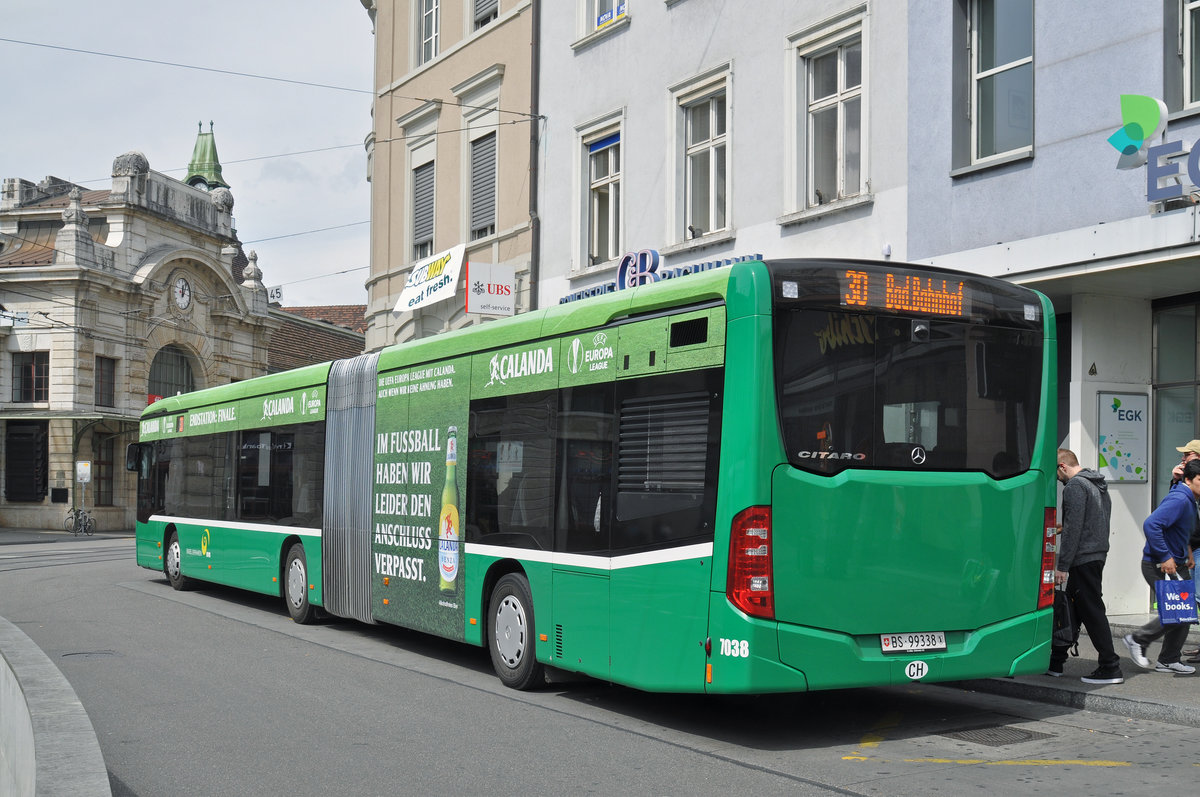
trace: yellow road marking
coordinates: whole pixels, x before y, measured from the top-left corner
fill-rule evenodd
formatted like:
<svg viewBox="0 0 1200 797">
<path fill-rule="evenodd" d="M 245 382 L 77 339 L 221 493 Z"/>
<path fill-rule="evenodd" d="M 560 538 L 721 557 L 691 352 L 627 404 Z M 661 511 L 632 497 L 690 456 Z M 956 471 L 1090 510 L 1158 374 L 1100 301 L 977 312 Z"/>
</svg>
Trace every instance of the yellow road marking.
<svg viewBox="0 0 1200 797">
<path fill-rule="evenodd" d="M 974 759 L 958 759 L 929 757 L 923 758 L 901 759 L 905 763 L 923 763 L 965 765 L 1006 766 L 1066 766 L 1117 767 L 1128 767 L 1133 766 L 1132 762 L 1107 760 L 1063 759 L 1020 759 L 1002 760 Z M 842 761 L 875 761 L 881 763 L 890 763 L 885 759 L 856 754 L 842 756 Z"/>
<path fill-rule="evenodd" d="M 1004 766 L 1044 766 L 1065 765 L 1080 766 L 1121 767 L 1132 766 L 1131 762 L 1103 760 L 1063 759 L 1023 759 L 991 761 L 984 759 L 915 758 L 917 759 L 903 759 L 907 763 L 929 763 Z"/>
<path fill-rule="evenodd" d="M 902 716 L 897 712 L 890 712 L 882 717 L 860 740 L 860 746 L 871 748 L 877 747 L 879 743 L 885 739 L 882 732 L 898 726 Z"/>
</svg>

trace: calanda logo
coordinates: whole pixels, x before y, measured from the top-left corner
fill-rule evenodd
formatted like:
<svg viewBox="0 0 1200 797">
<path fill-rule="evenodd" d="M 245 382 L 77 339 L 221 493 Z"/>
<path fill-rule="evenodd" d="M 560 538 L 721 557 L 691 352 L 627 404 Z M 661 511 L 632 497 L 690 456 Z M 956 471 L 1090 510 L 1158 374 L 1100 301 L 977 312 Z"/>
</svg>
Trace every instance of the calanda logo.
<svg viewBox="0 0 1200 797">
<path fill-rule="evenodd" d="M 507 384 L 507 380 L 546 373 L 553 371 L 553 356 L 551 347 L 547 347 L 514 353 L 493 355 L 490 361 L 490 378 L 485 387 L 489 387 L 496 383 Z"/>
<path fill-rule="evenodd" d="M 290 414 L 294 412 L 294 396 L 286 396 L 284 397 L 264 399 L 263 403 L 262 420 L 267 420 L 277 415 Z"/>
</svg>

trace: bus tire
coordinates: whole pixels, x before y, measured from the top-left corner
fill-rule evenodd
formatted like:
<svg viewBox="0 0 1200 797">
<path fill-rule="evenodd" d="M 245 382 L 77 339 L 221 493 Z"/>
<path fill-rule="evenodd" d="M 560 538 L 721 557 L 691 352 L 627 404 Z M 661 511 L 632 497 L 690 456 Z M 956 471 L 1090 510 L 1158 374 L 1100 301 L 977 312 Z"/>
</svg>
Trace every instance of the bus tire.
<svg viewBox="0 0 1200 797">
<path fill-rule="evenodd" d="M 181 591 L 188 589 L 191 581 L 181 573 L 181 559 L 182 551 L 176 531 L 172 530 L 169 535 L 165 549 L 163 563 L 164 572 L 174 590 Z"/>
<path fill-rule="evenodd" d="M 283 589 L 286 606 L 291 617 L 296 624 L 309 624 L 314 620 L 315 610 L 308 599 L 308 578 L 305 552 L 302 544 L 294 543 L 289 549 L 285 560 Z"/>
<path fill-rule="evenodd" d="M 516 573 L 509 573 L 500 578 L 493 589 L 489 605 L 489 649 L 494 670 L 504 685 L 519 690 L 527 690 L 538 684 L 544 683 L 544 667 L 536 660 L 533 603 L 528 582 L 524 576 Z"/>
</svg>

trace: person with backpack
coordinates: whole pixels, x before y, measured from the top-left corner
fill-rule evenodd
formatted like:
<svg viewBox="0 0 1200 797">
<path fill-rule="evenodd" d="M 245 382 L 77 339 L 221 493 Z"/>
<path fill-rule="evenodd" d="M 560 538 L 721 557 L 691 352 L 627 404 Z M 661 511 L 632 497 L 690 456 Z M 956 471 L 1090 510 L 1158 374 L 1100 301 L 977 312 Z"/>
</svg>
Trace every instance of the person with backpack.
<svg viewBox="0 0 1200 797">
<path fill-rule="evenodd" d="M 1102 596 L 1102 578 L 1109 545 L 1111 501 L 1105 478 L 1095 470 L 1081 467 L 1075 454 L 1067 449 L 1058 449 L 1057 479 L 1064 485 L 1062 500 L 1062 523 L 1055 576 L 1056 585 L 1063 586 L 1074 607 L 1074 636 L 1078 635 L 1078 626 L 1081 622 L 1098 654 L 1097 669 L 1080 679 L 1088 684 L 1119 684 L 1124 682 Z M 1069 647 L 1052 645 L 1048 676 L 1061 676 Z"/>
</svg>

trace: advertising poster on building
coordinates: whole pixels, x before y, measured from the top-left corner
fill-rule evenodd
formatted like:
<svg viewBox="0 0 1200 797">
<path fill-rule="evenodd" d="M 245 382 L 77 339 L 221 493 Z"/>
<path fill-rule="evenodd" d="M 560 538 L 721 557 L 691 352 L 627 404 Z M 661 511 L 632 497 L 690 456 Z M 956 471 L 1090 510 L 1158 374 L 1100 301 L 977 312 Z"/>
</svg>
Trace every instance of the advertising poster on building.
<svg viewBox="0 0 1200 797">
<path fill-rule="evenodd" d="M 456 293 L 459 274 L 465 259 L 465 245 L 460 245 L 416 263 L 409 274 L 404 288 L 392 313 L 398 314 L 442 301 L 453 297 Z"/>
<path fill-rule="evenodd" d="M 508 265 L 472 262 L 467 264 L 466 289 L 466 312 L 479 314 L 499 316 L 512 316 L 515 312 L 515 267 Z"/>
<path fill-rule="evenodd" d="M 372 557 L 372 613 L 375 618 L 455 639 L 464 639 L 463 497 L 465 493 L 469 360 L 465 358 L 380 373 L 377 386 Z"/>
<path fill-rule="evenodd" d="M 1147 481 L 1148 459 L 1148 397 L 1143 394 L 1099 392 L 1098 437 L 1099 471 L 1108 481 L 1143 482 Z"/>
</svg>

